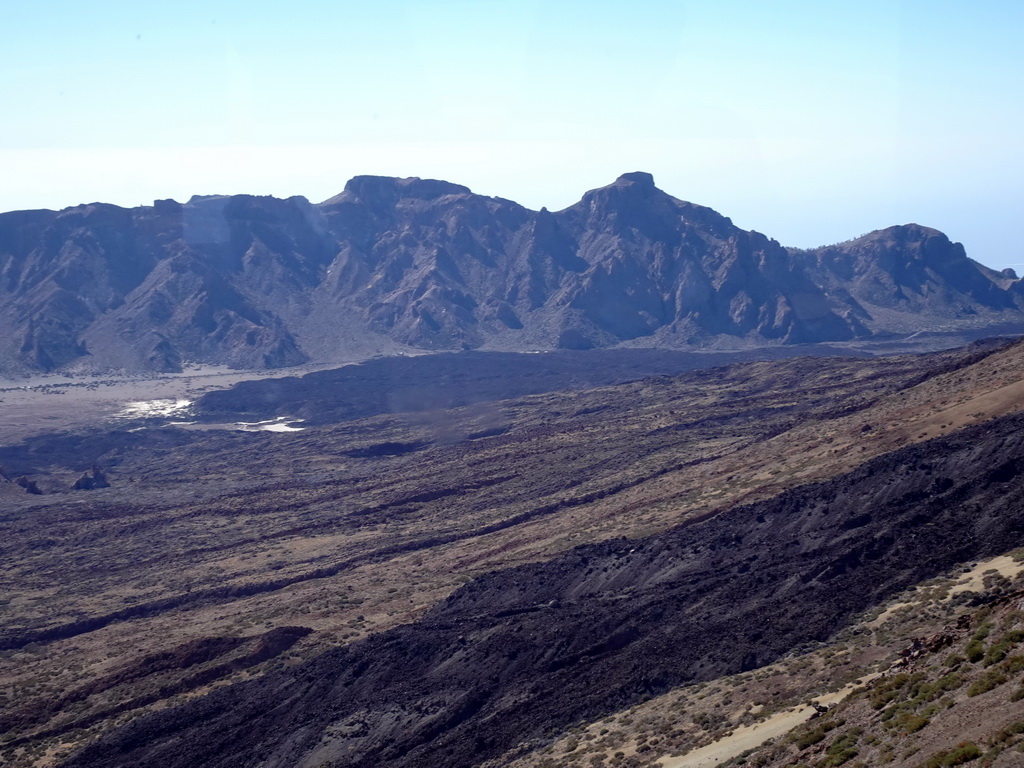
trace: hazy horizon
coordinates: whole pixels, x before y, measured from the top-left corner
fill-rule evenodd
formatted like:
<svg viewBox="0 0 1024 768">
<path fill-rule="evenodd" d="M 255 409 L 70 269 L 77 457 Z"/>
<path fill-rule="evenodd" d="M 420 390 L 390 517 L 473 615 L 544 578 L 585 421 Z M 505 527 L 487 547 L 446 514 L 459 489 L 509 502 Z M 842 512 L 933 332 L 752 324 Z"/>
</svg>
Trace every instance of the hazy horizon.
<svg viewBox="0 0 1024 768">
<path fill-rule="evenodd" d="M 349 177 L 365 174 L 441 178 L 533 208 L 561 209 L 625 172 L 647 170 L 668 194 L 716 209 L 743 228 L 759 230 L 789 246 L 808 247 L 846 240 L 868 231 L 911 222 L 940 229 L 987 266 L 1021 268 L 1024 258 L 1015 234 L 1024 158 L 1019 138 L 1024 8 L 991 3 L 875 1 L 837 9 L 808 2 L 637 2 L 627 7 L 608 2 L 380 2 L 369 8 L 354 4 L 188 2 L 169 7 L 57 2 L 0 11 L 6 120 L 0 125 L 1 209 L 60 208 L 94 201 L 133 206 L 203 194 L 303 195 L 316 203 L 341 191 Z"/>
</svg>

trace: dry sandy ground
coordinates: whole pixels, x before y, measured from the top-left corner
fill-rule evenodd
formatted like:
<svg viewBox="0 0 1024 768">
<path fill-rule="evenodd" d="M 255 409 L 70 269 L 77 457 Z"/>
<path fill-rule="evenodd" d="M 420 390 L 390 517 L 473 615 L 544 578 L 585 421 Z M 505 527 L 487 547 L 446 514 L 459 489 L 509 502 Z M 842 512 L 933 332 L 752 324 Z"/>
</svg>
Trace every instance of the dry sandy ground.
<svg viewBox="0 0 1024 768">
<path fill-rule="evenodd" d="M 810 718 L 814 713 L 813 709 L 805 706 L 780 712 L 754 725 L 737 728 L 732 734 L 718 741 L 678 757 L 663 757 L 658 763 L 665 768 L 712 768 L 748 750 L 755 748 L 769 739 L 773 739 L 783 735 Z M 836 692 L 820 696 L 815 699 L 821 706 L 829 706 L 840 701 L 860 685 L 852 684 Z M 862 679 L 862 684 L 875 675 Z"/>
<path fill-rule="evenodd" d="M 238 371 L 220 367 L 196 367 L 179 374 L 124 376 L 38 376 L 16 379 L 0 379 L 0 442 L 8 444 L 35 435 L 75 429 L 127 416 L 141 416 L 160 407 L 186 404 L 207 391 L 226 388 L 245 380 L 302 375 L 338 364 L 271 370 Z"/>
<path fill-rule="evenodd" d="M 962 576 L 950 590 L 945 600 L 947 601 L 958 594 L 967 591 L 984 592 L 984 578 L 990 571 L 996 571 L 999 575 L 1013 580 L 1024 568 L 1024 561 L 1019 561 L 1008 555 L 1003 555 L 974 564 L 969 570 L 964 572 Z M 896 602 L 888 607 L 876 618 L 866 625 L 871 628 L 878 628 L 897 611 L 915 604 L 912 602 Z"/>
</svg>

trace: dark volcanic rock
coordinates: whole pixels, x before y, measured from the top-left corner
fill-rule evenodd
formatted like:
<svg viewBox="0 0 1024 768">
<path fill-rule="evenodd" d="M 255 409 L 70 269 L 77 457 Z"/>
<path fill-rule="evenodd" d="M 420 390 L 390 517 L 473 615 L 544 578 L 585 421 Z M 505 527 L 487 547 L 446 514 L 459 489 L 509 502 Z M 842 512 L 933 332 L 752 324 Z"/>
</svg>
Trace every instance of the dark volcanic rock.
<svg viewBox="0 0 1024 768">
<path fill-rule="evenodd" d="M 208 392 L 193 405 L 196 419 L 208 422 L 239 420 L 256 421 L 282 416 L 303 420 L 305 424 L 327 424 L 384 413 L 431 411 L 565 389 L 582 389 L 621 383 L 655 375 L 670 375 L 756 359 L 835 354 L 835 348 L 781 348 L 770 350 L 723 353 L 700 353 L 656 349 L 560 350 L 540 355 L 502 352 L 467 352 L 406 357 L 388 357 L 296 377 L 272 378 L 242 382 L 228 389 Z"/>
<path fill-rule="evenodd" d="M 90 490 L 110 487 L 110 484 L 105 474 L 97 467 L 93 467 L 91 471 L 83 473 L 74 484 L 73 490 Z"/>
<path fill-rule="evenodd" d="M 37 495 L 42 495 L 43 491 L 39 489 L 36 481 L 29 478 L 25 475 L 18 477 L 15 483 L 26 490 L 27 493 Z"/>
<path fill-rule="evenodd" d="M 524 740 L 612 712 L 678 684 L 712 678 L 764 665 L 802 643 L 824 640 L 858 613 L 907 586 L 941 573 L 956 563 L 1004 552 L 1024 539 L 1024 417 L 1014 415 L 883 456 L 836 480 L 802 487 L 765 502 L 727 511 L 644 540 L 618 540 L 577 549 L 551 561 L 489 574 L 465 586 L 415 624 L 403 626 L 255 681 L 220 689 L 201 700 L 135 721 L 83 750 L 65 766 L 322 766 L 471 766 Z"/>
<path fill-rule="evenodd" d="M 358 358 L 410 348 L 453 350 L 485 347 L 508 350 L 583 349 L 620 344 L 741 346 L 850 340 L 875 333 L 919 331 L 941 322 L 943 329 L 1022 321 L 1024 294 L 1013 276 L 989 270 L 973 262 L 941 233 L 914 225 L 892 228 L 812 252 L 788 250 L 760 233 L 741 230 L 713 210 L 678 200 L 658 189 L 649 173 L 628 173 L 561 212 L 535 211 L 443 181 L 362 176 L 351 179 L 342 193 L 316 206 L 300 197 L 196 196 L 183 205 L 169 199 L 132 210 L 94 203 L 60 211 L 24 211 L 0 215 L 0 371 L 49 370 L 78 365 L 176 372 L 187 360 L 255 369 Z"/>
</svg>

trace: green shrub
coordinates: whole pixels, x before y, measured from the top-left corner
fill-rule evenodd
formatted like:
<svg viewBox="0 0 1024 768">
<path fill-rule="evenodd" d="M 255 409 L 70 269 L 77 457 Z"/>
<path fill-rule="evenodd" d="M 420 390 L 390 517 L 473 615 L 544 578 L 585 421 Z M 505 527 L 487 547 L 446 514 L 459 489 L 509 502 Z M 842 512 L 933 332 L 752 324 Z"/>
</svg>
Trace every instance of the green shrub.
<svg viewBox="0 0 1024 768">
<path fill-rule="evenodd" d="M 981 756 L 983 751 L 974 742 L 963 742 L 949 751 L 949 753 L 944 763 L 944 768 L 951 768 L 971 761 Z"/>
<path fill-rule="evenodd" d="M 971 663 L 975 663 L 981 660 L 985 654 L 983 643 L 981 641 L 971 640 L 965 648 L 965 653 L 967 660 Z"/>
<path fill-rule="evenodd" d="M 807 748 L 822 741 L 830 731 L 844 724 L 844 721 L 838 721 L 827 719 L 821 721 L 814 727 L 807 731 L 795 734 L 793 738 L 796 744 L 797 748 L 802 750 Z"/>
<path fill-rule="evenodd" d="M 1024 670 L 1024 655 L 1016 654 L 1008 657 L 1000 666 L 1000 669 L 1010 675 L 1014 675 Z"/>
<path fill-rule="evenodd" d="M 967 658 L 971 663 L 975 663 L 983 658 L 985 653 L 984 648 L 984 641 L 988 636 L 992 629 L 992 623 L 984 623 L 974 633 L 965 649 L 965 654 Z"/>
<path fill-rule="evenodd" d="M 931 721 L 925 717 L 913 714 L 911 714 L 900 722 L 900 726 L 903 731 L 908 734 L 914 733 L 926 727 Z"/>
<path fill-rule="evenodd" d="M 1024 733 L 1024 721 L 1017 721 L 1006 727 L 997 737 L 997 741 L 1004 742 L 1011 740 L 1013 737 Z"/>
<path fill-rule="evenodd" d="M 976 696 L 989 691 L 1006 682 L 1008 678 L 998 670 L 990 670 L 977 679 L 968 689 L 967 694 L 970 697 Z"/>
<path fill-rule="evenodd" d="M 897 698 L 912 681 L 911 675 L 904 673 L 900 673 L 891 678 L 880 681 L 870 690 L 870 703 L 873 708 L 877 710 L 882 708 Z"/>
<path fill-rule="evenodd" d="M 857 755 L 858 751 L 856 745 L 860 736 L 864 730 L 860 728 L 855 728 L 838 737 L 827 749 L 824 761 L 820 764 L 821 768 L 831 768 L 842 765 Z"/>
<path fill-rule="evenodd" d="M 985 654 L 982 663 L 984 667 L 989 667 L 1002 661 L 1006 658 L 1013 645 L 1013 644 L 1005 640 L 1003 640 L 991 646 Z"/>
<path fill-rule="evenodd" d="M 966 763 L 978 758 L 983 754 L 981 749 L 973 742 L 962 742 L 952 749 L 939 752 L 933 755 L 927 760 L 919 764 L 918 768 L 952 768 Z"/>
<path fill-rule="evenodd" d="M 934 682 L 929 684 L 922 685 L 919 689 L 914 701 L 918 705 L 933 701 L 941 697 L 944 693 L 955 690 L 961 686 L 965 681 L 961 675 L 952 672 L 943 676 Z"/>
</svg>

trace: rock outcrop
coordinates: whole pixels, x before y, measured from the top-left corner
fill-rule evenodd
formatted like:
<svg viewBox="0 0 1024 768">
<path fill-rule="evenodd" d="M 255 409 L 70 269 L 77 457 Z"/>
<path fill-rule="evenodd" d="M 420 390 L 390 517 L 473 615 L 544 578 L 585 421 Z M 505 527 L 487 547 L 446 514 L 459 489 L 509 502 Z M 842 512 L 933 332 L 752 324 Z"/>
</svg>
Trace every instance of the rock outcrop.
<svg viewBox="0 0 1024 768">
<path fill-rule="evenodd" d="M 78 478 L 73 486 L 73 490 L 91 490 L 110 487 L 110 484 L 104 472 L 99 468 L 94 466 L 90 472 L 85 472 Z"/>
<path fill-rule="evenodd" d="M 26 476 L 22 475 L 15 482 L 17 485 L 25 489 L 27 493 L 35 495 L 42 495 L 43 491 L 38 486 L 36 481 L 31 479 Z"/>
</svg>

